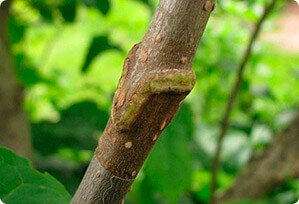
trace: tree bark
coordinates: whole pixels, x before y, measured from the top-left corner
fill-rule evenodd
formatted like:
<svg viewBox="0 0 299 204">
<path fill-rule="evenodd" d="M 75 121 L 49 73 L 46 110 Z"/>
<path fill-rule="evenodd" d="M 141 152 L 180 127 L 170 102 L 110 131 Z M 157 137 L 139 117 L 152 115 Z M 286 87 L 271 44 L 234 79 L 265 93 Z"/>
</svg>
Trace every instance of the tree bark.
<svg viewBox="0 0 299 204">
<path fill-rule="evenodd" d="M 9 16 L 9 8 L 12 1 L 6 1 L 1 4 L 0 9 L 0 67 L 0 145 L 7 147 L 11 149 L 18 154 L 26 157 L 31 159 L 31 143 L 30 138 L 29 127 L 26 115 L 23 108 L 23 89 L 18 83 L 14 73 L 8 44 L 6 40 L 6 29 Z"/>
<path fill-rule="evenodd" d="M 299 178 L 299 153 L 298 149 L 299 145 L 299 111 L 296 116 L 289 126 L 278 135 L 271 144 L 267 147 L 265 151 L 251 160 L 249 164 L 237 178 L 232 186 L 225 194 L 218 198 L 219 203 L 227 201 L 239 201 L 248 199 L 252 200 L 263 197 L 273 190 L 275 187 L 280 185 L 287 181 L 290 177 L 295 178 Z"/>
<path fill-rule="evenodd" d="M 133 47 L 125 61 L 122 76 L 115 94 L 110 118 L 88 169 L 71 203 L 121 203 L 156 141 L 163 130 L 170 122 L 179 108 L 181 102 L 193 88 L 195 81 L 195 75 L 191 68 L 193 59 L 200 39 L 202 35 L 211 12 L 216 5 L 211 1 L 201 0 L 161 0 L 146 34 L 142 42 Z"/>
<path fill-rule="evenodd" d="M 263 24 L 267 17 L 271 12 L 275 5 L 277 0 L 273 0 L 267 7 L 266 6 L 262 15 L 258 21 L 253 31 L 243 57 L 238 68 L 238 71 L 234 85 L 231 91 L 229 100 L 223 116 L 222 122 L 218 139 L 216 148 L 215 155 L 212 166 L 212 174 L 211 183 L 210 202 L 211 204 L 215 203 L 216 198 L 215 194 L 217 186 L 217 179 L 218 171 L 220 163 L 220 156 L 222 148 L 223 140 L 227 132 L 229 125 L 230 116 L 241 87 L 243 80 L 244 71 L 248 62 L 249 61 L 253 46 L 261 30 Z"/>
</svg>

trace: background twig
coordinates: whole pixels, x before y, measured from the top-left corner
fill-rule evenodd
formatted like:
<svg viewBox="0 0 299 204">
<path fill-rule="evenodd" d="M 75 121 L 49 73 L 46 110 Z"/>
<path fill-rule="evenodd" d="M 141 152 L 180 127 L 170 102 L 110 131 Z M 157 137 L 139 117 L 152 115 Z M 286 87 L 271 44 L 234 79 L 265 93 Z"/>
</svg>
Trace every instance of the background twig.
<svg viewBox="0 0 299 204">
<path fill-rule="evenodd" d="M 222 147 L 223 140 L 226 134 L 229 124 L 230 115 L 232 111 L 238 94 L 243 81 L 243 77 L 244 71 L 248 62 L 249 61 L 253 46 L 261 30 L 263 23 L 271 12 L 275 5 L 277 0 L 273 0 L 264 10 L 262 15 L 258 21 L 252 33 L 247 47 L 244 55 L 239 66 L 238 71 L 234 85 L 231 91 L 230 96 L 222 121 L 220 132 L 217 143 L 216 150 L 212 167 L 212 175 L 210 187 L 211 187 L 210 196 L 210 203 L 213 204 L 215 203 L 215 194 L 217 182 L 217 176 L 219 167 L 220 159 L 220 155 Z"/>
</svg>

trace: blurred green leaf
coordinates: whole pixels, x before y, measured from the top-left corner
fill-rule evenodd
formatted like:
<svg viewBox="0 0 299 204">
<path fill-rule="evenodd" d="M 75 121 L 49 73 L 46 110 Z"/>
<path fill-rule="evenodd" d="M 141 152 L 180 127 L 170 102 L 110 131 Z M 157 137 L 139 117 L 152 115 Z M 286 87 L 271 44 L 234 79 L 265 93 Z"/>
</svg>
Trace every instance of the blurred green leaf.
<svg viewBox="0 0 299 204">
<path fill-rule="evenodd" d="M 184 104 L 181 108 L 178 114 L 169 126 L 160 137 L 153 151 L 150 155 L 145 167 L 145 171 L 153 188 L 155 189 L 165 198 L 172 201 L 176 201 L 182 193 L 186 191 L 190 184 L 192 171 L 192 154 L 189 143 L 193 133 L 194 124 L 193 123 L 192 112 L 188 105 Z"/>
<path fill-rule="evenodd" d="M 210 172 L 209 172 L 205 170 L 198 170 L 200 171 L 196 171 L 193 175 L 192 182 L 192 191 L 194 195 L 197 199 L 203 201 L 201 202 L 206 203 L 209 201 L 210 193 L 210 180 L 211 176 Z"/>
<path fill-rule="evenodd" d="M 45 155 L 56 152 L 59 148 L 64 147 L 79 149 L 86 149 L 93 150 L 96 146 L 98 137 L 105 127 L 106 123 L 108 119 L 108 115 L 106 111 L 100 110 L 95 103 L 91 102 L 85 101 L 73 105 L 66 110 L 61 111 L 61 119 L 58 123 L 44 122 L 32 124 L 32 130 L 34 147 L 41 153 Z"/>
<path fill-rule="evenodd" d="M 119 47 L 110 43 L 108 37 L 105 35 L 101 35 L 99 36 L 95 36 L 92 40 L 89 46 L 88 52 L 81 70 L 83 71 L 81 72 L 86 72 L 93 59 L 100 54 L 105 51 L 111 49 L 116 49 L 121 50 Z"/>
<path fill-rule="evenodd" d="M 138 177 L 134 182 L 132 187 L 132 191 L 128 194 L 128 198 L 134 202 L 134 203 L 151 204 L 160 203 L 154 196 L 154 190 L 151 185 L 148 178 L 146 177 L 139 179 L 140 177 L 139 175 Z"/>
<path fill-rule="evenodd" d="M 69 194 L 66 190 L 55 178 L 50 175 L 46 173 L 43 174 L 33 169 L 30 164 L 27 160 L 16 155 L 11 151 L 7 149 L 0 147 L 0 196 L 1 200 L 7 204 L 20 203 L 41 204 L 39 203 L 47 204 L 51 204 L 55 203 L 60 204 L 65 204 L 69 203 L 71 198 Z"/>
</svg>

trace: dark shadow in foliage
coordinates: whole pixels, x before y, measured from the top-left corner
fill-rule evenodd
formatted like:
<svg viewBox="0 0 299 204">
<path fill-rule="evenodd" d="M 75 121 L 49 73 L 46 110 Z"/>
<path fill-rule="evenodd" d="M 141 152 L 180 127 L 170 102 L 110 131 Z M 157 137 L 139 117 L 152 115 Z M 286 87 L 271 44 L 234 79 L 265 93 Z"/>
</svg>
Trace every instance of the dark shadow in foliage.
<svg viewBox="0 0 299 204">
<path fill-rule="evenodd" d="M 11 16 L 8 25 L 8 36 L 10 39 L 10 41 L 12 44 L 20 42 L 23 38 L 25 33 L 26 27 L 25 23 L 24 23 L 21 21 L 15 16 Z"/>
<path fill-rule="evenodd" d="M 102 53 L 103 52 L 110 49 L 116 49 L 121 51 L 121 48 L 117 46 L 110 43 L 108 38 L 106 35 L 102 35 L 100 36 L 95 36 L 92 40 L 89 47 L 88 52 L 85 59 L 84 63 L 81 69 L 83 71 L 81 72 L 86 72 L 89 66 L 95 57 Z"/>
<path fill-rule="evenodd" d="M 89 7 L 93 7 L 98 9 L 102 14 L 107 15 L 109 11 L 111 6 L 110 1 L 111 0 L 83 0 L 79 1 L 81 2 L 85 5 Z"/>
<path fill-rule="evenodd" d="M 74 21 L 76 17 L 77 7 L 77 0 L 64 0 L 62 4 L 58 7 L 58 9 L 61 14 L 61 15 L 66 22 L 72 22 Z"/>
<path fill-rule="evenodd" d="M 35 150 L 44 155 L 48 155 L 57 151 L 60 147 L 65 147 L 77 149 L 83 149 L 94 150 L 97 144 L 97 139 L 95 133 L 103 131 L 108 120 L 108 114 L 105 110 L 100 110 L 95 103 L 91 102 L 85 101 L 73 105 L 66 110 L 61 111 L 61 120 L 56 123 L 47 122 L 43 122 L 32 124 L 32 129 L 33 143 Z"/>
<path fill-rule="evenodd" d="M 36 0 L 30 0 L 29 2 L 31 6 L 37 10 L 40 14 L 43 20 L 44 20 L 48 22 L 53 22 L 56 13 L 59 12 L 64 21 L 68 22 L 72 22 L 74 21 L 76 17 L 78 1 L 76 0 L 68 0 L 56 1 Z"/>
<path fill-rule="evenodd" d="M 33 0 L 29 1 L 30 5 L 34 8 L 39 12 L 43 19 L 49 22 L 52 22 L 54 18 L 54 11 L 55 7 L 54 6 L 49 4 L 46 0 Z"/>
<path fill-rule="evenodd" d="M 21 83 L 23 85 L 28 88 L 29 87 L 38 83 L 45 83 L 50 85 L 54 85 L 54 83 L 53 81 L 42 76 L 34 66 L 28 58 L 24 53 L 20 53 L 16 55 L 14 59 L 15 65 L 16 70 L 15 71 L 18 79 Z"/>
</svg>

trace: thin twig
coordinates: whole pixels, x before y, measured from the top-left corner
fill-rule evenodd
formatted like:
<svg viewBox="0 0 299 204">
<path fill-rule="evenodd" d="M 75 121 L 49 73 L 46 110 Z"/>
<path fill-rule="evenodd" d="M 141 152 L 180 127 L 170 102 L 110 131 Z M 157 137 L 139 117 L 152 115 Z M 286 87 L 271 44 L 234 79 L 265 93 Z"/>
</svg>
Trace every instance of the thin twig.
<svg viewBox="0 0 299 204">
<path fill-rule="evenodd" d="M 269 5 L 265 7 L 264 11 L 261 17 L 258 21 L 251 35 L 249 43 L 247 47 L 244 55 L 239 66 L 238 71 L 234 85 L 231 91 L 230 97 L 223 117 L 219 136 L 216 149 L 214 160 L 212 166 L 212 177 L 210 187 L 211 185 L 210 198 L 210 203 L 213 204 L 215 203 L 215 195 L 217 180 L 217 176 L 219 167 L 220 159 L 220 155 L 222 147 L 223 140 L 225 136 L 228 129 L 229 123 L 230 115 L 234 107 L 234 105 L 242 84 L 244 71 L 248 62 L 249 61 L 253 46 L 260 32 L 263 23 L 271 12 L 275 5 L 278 0 L 273 0 Z"/>
</svg>

